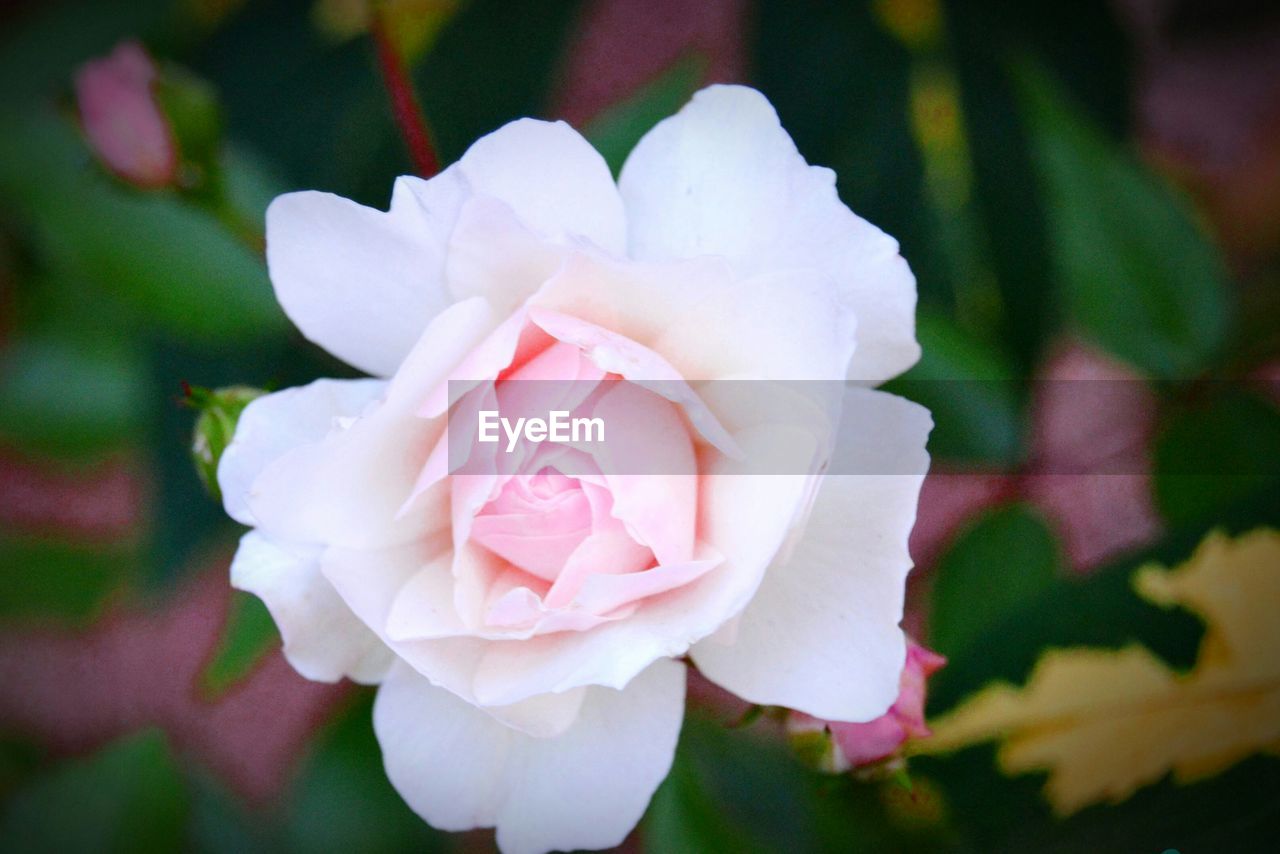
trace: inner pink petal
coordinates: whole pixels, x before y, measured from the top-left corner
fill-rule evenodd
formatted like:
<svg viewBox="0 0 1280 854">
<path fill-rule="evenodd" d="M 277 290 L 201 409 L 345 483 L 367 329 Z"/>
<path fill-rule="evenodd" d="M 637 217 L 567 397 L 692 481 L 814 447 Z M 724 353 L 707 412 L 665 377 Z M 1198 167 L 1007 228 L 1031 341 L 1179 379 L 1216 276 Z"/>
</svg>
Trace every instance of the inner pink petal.
<svg viewBox="0 0 1280 854">
<path fill-rule="evenodd" d="M 498 498 L 491 502 L 474 518 L 471 528 L 471 539 L 523 570 L 549 581 L 554 581 L 570 556 L 591 532 L 592 521 L 589 502 L 580 487 L 539 499 L 529 490 L 525 476 L 516 476 L 509 481 Z"/>
</svg>

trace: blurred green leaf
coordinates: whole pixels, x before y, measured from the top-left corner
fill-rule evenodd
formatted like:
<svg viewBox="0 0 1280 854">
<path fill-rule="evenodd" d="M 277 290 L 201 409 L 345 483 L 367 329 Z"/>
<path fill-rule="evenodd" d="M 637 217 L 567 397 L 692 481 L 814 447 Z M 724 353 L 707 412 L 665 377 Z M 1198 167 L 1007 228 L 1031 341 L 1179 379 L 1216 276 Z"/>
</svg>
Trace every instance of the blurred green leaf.
<svg viewBox="0 0 1280 854">
<path fill-rule="evenodd" d="M 761 845 L 754 843 L 744 829 L 737 826 L 701 785 L 693 768 L 685 761 L 676 761 L 670 773 L 655 793 L 647 811 L 642 828 L 643 850 L 654 854 L 672 852 L 726 851 L 748 852 L 763 850 Z"/>
<path fill-rule="evenodd" d="M 784 740 L 747 730 L 727 729 L 694 713 L 686 718 L 671 774 L 657 791 L 639 831 L 646 852 L 758 851 L 829 852 L 940 851 L 943 828 L 935 824 L 903 824 L 896 821 L 883 800 L 884 787 L 898 784 L 859 784 L 846 777 L 827 776 L 808 769 L 786 749 Z"/>
<path fill-rule="evenodd" d="M 0 436 L 25 448 L 47 452 L 82 454 L 113 447 L 135 439 L 147 406 L 151 380 L 144 360 L 129 338 L 79 334 L 68 328 L 21 335 L 3 351 L 0 366 Z"/>
<path fill-rule="evenodd" d="M 1169 415 L 1156 442 L 1154 454 L 1154 494 L 1162 514 L 1171 525 L 1179 526 L 1207 519 L 1227 507 L 1280 482 L 1280 414 L 1275 405 L 1236 388 L 1211 388 L 1210 398 L 1193 402 Z"/>
<path fill-rule="evenodd" d="M 388 781 L 372 725 L 372 692 L 366 692 L 323 733 L 304 767 L 289 801 L 287 824 L 291 850 L 303 852 L 365 851 L 369 852 L 448 851 L 455 847 L 451 836 L 431 828 L 406 805 Z"/>
<path fill-rule="evenodd" d="M 1206 369 L 1221 350 L 1229 319 L 1224 267 L 1214 247 L 1194 221 L 1185 201 L 1110 140 L 1073 106 L 1045 72 L 1027 61 L 1017 66 L 1017 80 L 1032 134 L 1035 158 L 1046 197 L 1051 248 L 1056 274 L 1071 315 L 1087 334 L 1111 352 L 1159 378 L 1181 378 L 1195 375 Z"/>
<path fill-rule="evenodd" d="M 132 543 L 78 543 L 53 536 L 22 535 L 10 532 L 0 534 L 0 590 L 0 616 L 8 619 L 55 616 L 77 623 L 87 622 L 108 598 L 124 589 L 138 574 L 138 547 Z"/>
<path fill-rule="evenodd" d="M 930 647 L 949 657 L 964 653 L 988 630 L 1032 601 L 1054 584 L 1062 569 L 1062 558 L 1055 538 L 1038 514 L 1024 504 L 988 512 L 962 535 L 941 559 L 935 573 L 929 624 Z"/>
<path fill-rule="evenodd" d="M 885 389 L 920 403 L 930 409 L 936 425 L 929 441 L 930 452 L 936 458 L 960 462 L 1011 465 L 1020 459 L 1022 424 L 1016 383 L 1001 352 L 967 334 L 942 315 L 922 310 L 917 319 L 917 336 L 923 351 L 921 359 L 908 373 L 886 385 Z"/>
<path fill-rule="evenodd" d="M 475 140 L 507 122 L 524 116 L 546 116 L 547 98 L 568 31 L 580 4 L 574 0 L 470 0 L 444 27 L 424 61 L 414 73 L 414 81 L 442 163 L 447 164 L 457 159 Z"/>
<path fill-rule="evenodd" d="M 286 190 L 286 186 L 272 168 L 256 152 L 239 145 L 229 144 L 222 150 L 219 162 L 221 189 L 226 208 L 244 228 L 257 236 L 265 235 L 265 212 L 271 201 Z"/>
<path fill-rule="evenodd" d="M 402 852 L 452 852 L 459 847 L 451 835 L 433 829 L 411 811 L 388 782 L 371 722 L 372 691 L 363 690 L 312 739 L 310 750 L 282 801 L 269 810 L 251 809 L 218 781 L 206 775 L 196 777 L 189 847 L 198 852 L 264 852 L 287 851 L 293 854 L 327 854 L 356 851 L 374 854 L 398 854 Z M 425 769 L 427 773 L 448 773 L 440 769 Z"/>
<path fill-rule="evenodd" d="M 7 851 L 38 852 L 145 852 L 181 850 L 187 802 L 186 791 L 163 736 L 152 729 L 115 742 L 91 757 L 61 762 L 36 777 L 14 794 L 0 819 L 0 835 Z"/>
<path fill-rule="evenodd" d="M 284 318 L 275 301 L 262 259 L 207 211 L 167 193 L 135 191 L 110 178 L 88 162 L 88 155 L 70 124 L 45 111 L 0 118 L 0 194 L 22 217 L 44 259 L 56 270 L 75 273 L 127 302 L 147 321 L 180 338 L 196 338 L 209 345 L 230 345 L 285 330 Z"/>
<path fill-rule="evenodd" d="M 72 0 L 68 2 L 28 4 L 20 10 L 6 11 L 6 31 L 0 44 L 0 104 L 12 106 L 55 94 L 58 88 L 69 86 L 72 73 L 78 64 L 109 52 L 121 39 L 170 34 L 179 22 L 174 14 L 179 6 L 170 0 Z"/>
<path fill-rule="evenodd" d="M 707 62 L 700 54 L 689 54 L 676 62 L 625 100 L 611 106 L 590 122 L 583 130 L 583 134 L 602 155 L 616 177 L 619 173 L 628 155 L 644 134 L 660 121 L 678 111 L 691 97 L 703 77 Z"/>
<path fill-rule="evenodd" d="M 209 169 L 213 164 L 222 138 L 223 120 L 217 93 L 209 83 L 182 67 L 174 64 L 163 64 L 155 88 L 155 95 L 176 139 L 182 159 Z"/>
<path fill-rule="evenodd" d="M 232 596 L 223 630 L 213 656 L 202 675 L 202 689 L 208 696 L 217 697 L 252 671 L 266 653 L 280 645 L 280 637 L 269 611 L 259 598 L 252 594 L 236 590 Z"/>
</svg>

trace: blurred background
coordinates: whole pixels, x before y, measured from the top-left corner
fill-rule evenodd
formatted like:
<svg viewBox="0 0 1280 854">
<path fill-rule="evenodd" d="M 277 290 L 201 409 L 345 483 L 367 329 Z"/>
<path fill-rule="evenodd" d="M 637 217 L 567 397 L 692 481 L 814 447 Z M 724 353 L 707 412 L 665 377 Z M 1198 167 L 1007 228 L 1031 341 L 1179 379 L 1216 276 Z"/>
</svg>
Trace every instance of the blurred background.
<svg viewBox="0 0 1280 854">
<path fill-rule="evenodd" d="M 906 623 L 915 637 L 950 660 L 929 682 L 929 716 L 941 716 L 996 679 L 1023 685 L 1045 649 L 1145 647 L 1178 673 L 1204 665 L 1199 646 L 1222 628 L 1204 610 L 1158 607 L 1133 592 L 1136 569 L 1185 563 L 1210 530 L 1234 536 L 1280 522 L 1280 5 L 1237 0 L 1078 0 L 1074 2 L 733 0 L 99 0 L 7 3 L 0 10 L 0 843 L 5 850 L 490 850 L 492 833 L 437 834 L 412 815 L 386 782 L 369 721 L 369 690 L 305 682 L 284 662 L 270 617 L 254 597 L 228 589 L 227 566 L 239 533 L 198 476 L 225 425 L 208 415 L 208 445 L 191 452 L 202 387 L 281 387 L 353 372 L 301 339 L 274 303 L 262 256 L 264 206 L 280 191 L 320 188 L 385 208 L 394 176 L 428 169 L 412 139 L 424 131 L 446 165 L 479 136 L 518 116 L 562 117 L 584 132 L 616 170 L 640 135 L 707 81 L 746 81 L 768 95 L 807 160 L 835 168 L 844 202 L 899 240 L 919 280 L 921 364 L 891 386 L 934 410 L 933 469 L 922 492 Z M 1140 785 L 1065 811 L 1045 793 L 1045 769 L 1014 773 L 991 742 L 854 774 L 822 775 L 771 713 L 747 725 L 735 703 L 699 681 L 674 770 L 626 848 L 646 851 L 1267 850 L 1280 830 L 1280 649 L 1253 652 L 1248 740 L 1213 768 L 1167 776 L 1172 759 Z M 1275 584 L 1252 596 L 1255 622 L 1280 615 Z M 1263 575 L 1280 576 L 1280 551 L 1263 551 Z M 1116 713 L 1157 716 L 1159 701 Z"/>
</svg>

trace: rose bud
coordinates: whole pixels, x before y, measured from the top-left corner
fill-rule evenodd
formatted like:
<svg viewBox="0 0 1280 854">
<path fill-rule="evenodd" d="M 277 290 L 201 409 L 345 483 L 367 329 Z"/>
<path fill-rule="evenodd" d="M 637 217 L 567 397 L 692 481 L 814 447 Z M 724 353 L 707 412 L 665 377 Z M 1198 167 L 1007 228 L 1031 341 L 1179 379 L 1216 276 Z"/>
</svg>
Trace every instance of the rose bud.
<svg viewBox="0 0 1280 854">
<path fill-rule="evenodd" d="M 240 415 L 249 403 L 264 394 L 262 390 L 245 386 L 234 386 L 215 390 L 196 388 L 187 388 L 187 403 L 201 411 L 193 430 L 191 453 L 198 474 L 203 484 L 215 498 L 221 499 L 217 478 L 217 469 L 223 453 L 235 434 Z"/>
<path fill-rule="evenodd" d="M 74 81 L 81 123 L 91 148 L 100 161 L 123 180 L 140 187 L 157 188 L 173 184 L 177 173 L 178 156 L 173 133 L 155 95 L 156 67 L 141 45 L 135 41 L 126 41 L 118 45 L 109 56 L 85 63 L 78 71 Z"/>
<path fill-rule="evenodd" d="M 879 764 L 894 757 L 908 740 L 926 737 L 931 733 L 923 721 L 927 678 L 945 664 L 945 658 L 909 640 L 906 660 L 900 679 L 900 692 L 896 701 L 884 715 L 863 723 L 824 721 L 795 711 L 788 717 L 787 730 L 794 748 L 807 762 L 820 770 L 837 773 Z"/>
</svg>

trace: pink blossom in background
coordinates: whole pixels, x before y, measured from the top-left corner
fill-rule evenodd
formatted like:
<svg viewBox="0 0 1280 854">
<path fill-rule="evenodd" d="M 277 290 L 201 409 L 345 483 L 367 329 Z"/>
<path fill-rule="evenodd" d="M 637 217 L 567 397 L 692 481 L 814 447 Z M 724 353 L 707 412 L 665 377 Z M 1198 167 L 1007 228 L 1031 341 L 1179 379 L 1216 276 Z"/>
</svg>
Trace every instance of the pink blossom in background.
<svg viewBox="0 0 1280 854">
<path fill-rule="evenodd" d="M 746 54 L 743 38 L 748 4 L 742 0 L 650 0 L 641 4 L 627 0 L 605 0 L 587 5 L 568 47 L 560 92 L 555 99 L 556 113 L 577 127 L 590 120 L 606 108 L 624 99 L 684 56 L 694 52 L 707 59 L 704 82 L 737 82 L 745 79 Z"/>
<path fill-rule="evenodd" d="M 121 457 L 104 460 L 87 467 L 64 470 L 46 461 L 31 458 L 0 445 L 0 527 L 30 533 L 51 535 L 79 541 L 99 542 L 121 540 L 133 534 L 141 523 L 143 508 L 143 482 L 137 461 Z"/>
<path fill-rule="evenodd" d="M 1024 495 L 1047 515 L 1060 535 L 1070 565 L 1081 572 L 1096 567 L 1110 559 L 1154 541 L 1162 528 L 1152 496 L 1150 451 L 1154 437 L 1157 413 L 1157 396 L 1144 379 L 1131 368 L 1082 342 L 1067 341 L 1052 350 L 1043 371 L 1032 406 L 1032 468 L 1021 484 Z"/>
<path fill-rule="evenodd" d="M 86 62 L 76 73 L 75 86 L 81 122 L 91 148 L 104 165 L 123 179 L 138 186 L 153 188 L 171 184 L 175 177 L 178 159 L 173 134 L 152 91 L 157 77 L 155 65 L 138 41 L 121 42 L 108 57 Z"/>
<path fill-rule="evenodd" d="M 1150 453 L 1157 415 L 1155 394 L 1141 377 L 1130 368 L 1082 341 L 1067 340 L 1052 349 L 1039 376 L 1033 401 L 1029 461 L 1024 472 L 964 471 L 948 468 L 944 459 L 926 479 L 910 547 L 917 566 L 928 567 L 944 553 L 958 533 L 982 511 L 1016 500 L 1028 501 L 1043 513 L 1061 540 L 1070 567 L 1085 572 L 1156 539 L 1162 527 L 1152 496 Z"/>
</svg>

